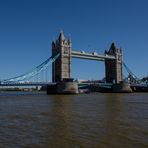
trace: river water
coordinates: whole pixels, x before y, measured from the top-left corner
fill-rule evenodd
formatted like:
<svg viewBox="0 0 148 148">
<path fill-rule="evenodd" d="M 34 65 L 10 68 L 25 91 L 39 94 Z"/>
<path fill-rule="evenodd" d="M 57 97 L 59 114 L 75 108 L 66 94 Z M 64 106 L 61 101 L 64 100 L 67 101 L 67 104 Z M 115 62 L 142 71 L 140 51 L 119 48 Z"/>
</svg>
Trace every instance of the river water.
<svg viewBox="0 0 148 148">
<path fill-rule="evenodd" d="M 45 93 L 11 92 L 8 93 L 4 92 L 0 94 L 0 148 L 148 148 L 148 93 L 117 94 L 94 93 L 90 94 L 70 95 L 46 95 Z"/>
</svg>

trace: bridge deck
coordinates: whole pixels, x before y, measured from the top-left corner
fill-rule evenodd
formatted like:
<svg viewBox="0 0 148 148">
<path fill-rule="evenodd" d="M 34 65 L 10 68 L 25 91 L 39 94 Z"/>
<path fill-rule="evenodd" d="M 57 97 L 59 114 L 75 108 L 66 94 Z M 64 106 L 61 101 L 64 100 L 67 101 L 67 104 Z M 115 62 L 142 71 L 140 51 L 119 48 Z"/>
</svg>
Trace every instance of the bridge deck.
<svg viewBox="0 0 148 148">
<path fill-rule="evenodd" d="M 42 86 L 51 85 L 55 85 L 57 83 L 53 83 L 49 82 L 50 83 L 12 83 L 4 84 L 0 84 L 0 86 Z"/>
</svg>

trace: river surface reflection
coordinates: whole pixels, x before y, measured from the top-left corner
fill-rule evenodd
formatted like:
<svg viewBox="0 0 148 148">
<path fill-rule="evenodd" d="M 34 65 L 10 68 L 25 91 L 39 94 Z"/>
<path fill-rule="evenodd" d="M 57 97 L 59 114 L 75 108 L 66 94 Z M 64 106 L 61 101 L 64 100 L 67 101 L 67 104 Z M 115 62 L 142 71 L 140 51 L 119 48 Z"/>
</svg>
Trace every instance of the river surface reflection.
<svg viewBox="0 0 148 148">
<path fill-rule="evenodd" d="M 47 95 L 44 93 L 34 93 L 8 92 L 10 93 L 0 92 L 0 148 L 18 148 L 22 147 L 33 148 L 144 148 L 148 147 L 148 93 L 117 94 L 94 93 L 90 94 L 70 95 Z"/>
</svg>

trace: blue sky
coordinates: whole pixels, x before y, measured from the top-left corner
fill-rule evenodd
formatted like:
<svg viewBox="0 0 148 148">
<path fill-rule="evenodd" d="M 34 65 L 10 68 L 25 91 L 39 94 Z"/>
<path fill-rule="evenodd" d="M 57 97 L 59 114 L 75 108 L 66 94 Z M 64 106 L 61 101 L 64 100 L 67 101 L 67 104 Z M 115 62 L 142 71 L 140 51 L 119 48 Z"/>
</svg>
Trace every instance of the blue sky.
<svg viewBox="0 0 148 148">
<path fill-rule="evenodd" d="M 0 0 L 0 79 L 3 79 L 13 77 L 29 71 L 51 56 L 51 42 L 57 38 L 61 29 L 63 30 L 66 36 L 71 36 L 73 49 L 91 52 L 96 51 L 103 54 L 105 50 L 109 49 L 111 43 L 115 42 L 116 46 L 123 48 L 123 57 L 125 62 L 138 77 L 148 76 L 148 70 L 147 66 L 148 60 L 148 21 L 147 17 L 148 11 L 148 0 L 55 0 Z M 101 79 L 104 75 L 104 63 L 92 61 L 73 59 L 72 62 L 72 75 L 74 78 L 85 79 Z M 49 80 L 51 77 L 51 72 L 49 75 Z"/>
</svg>

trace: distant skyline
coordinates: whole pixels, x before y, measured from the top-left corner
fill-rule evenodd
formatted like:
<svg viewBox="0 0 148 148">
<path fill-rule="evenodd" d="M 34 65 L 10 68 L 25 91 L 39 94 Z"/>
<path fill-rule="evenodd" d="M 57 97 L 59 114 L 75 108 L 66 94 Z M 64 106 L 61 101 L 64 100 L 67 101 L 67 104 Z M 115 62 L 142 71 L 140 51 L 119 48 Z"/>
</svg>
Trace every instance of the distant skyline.
<svg viewBox="0 0 148 148">
<path fill-rule="evenodd" d="M 48 0 L 0 0 L 0 79 L 4 79 L 14 77 L 27 72 L 31 70 L 51 56 L 51 44 L 59 35 L 61 28 L 64 32 L 65 37 L 70 37 L 72 41 L 72 49 L 77 50 L 91 52 L 95 51 L 101 54 L 103 54 L 105 50 L 109 49 L 112 42 L 115 42 L 116 46 L 123 48 L 123 57 L 124 61 L 132 71 L 136 75 L 140 78 L 148 75 L 147 62 L 148 64 L 148 21 L 147 17 L 148 11 L 148 0 L 78 0 L 80 1 L 72 0 L 64 0 L 60 1 Z M 104 63 L 100 62 L 84 60 L 72 59 L 72 76 L 76 79 L 100 79 L 104 77 Z M 49 78 L 51 81 L 51 71 Z"/>
</svg>

